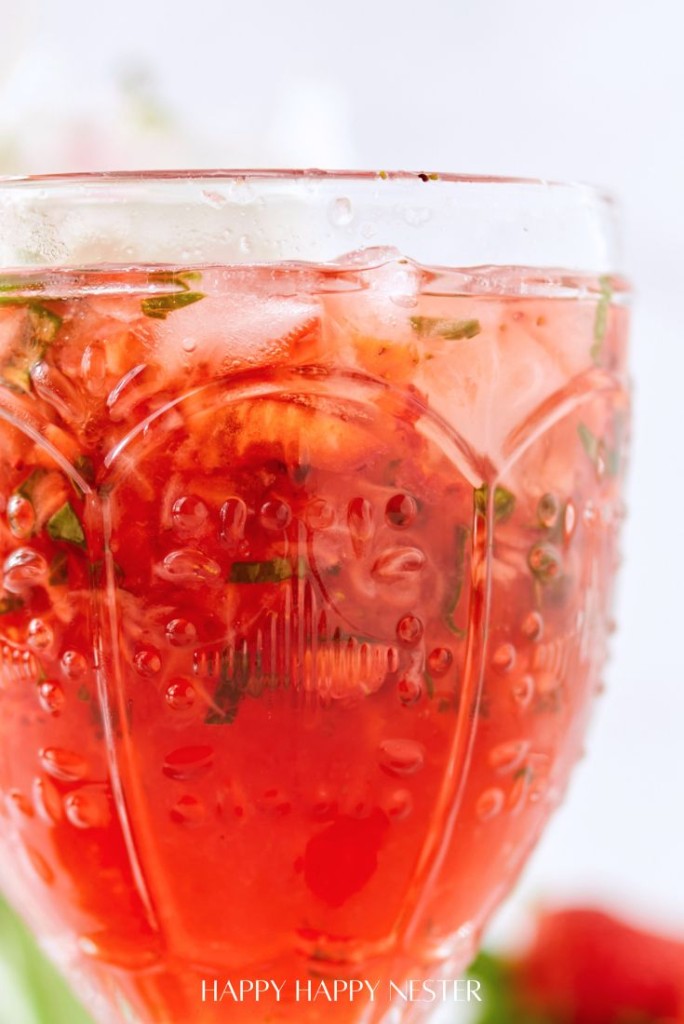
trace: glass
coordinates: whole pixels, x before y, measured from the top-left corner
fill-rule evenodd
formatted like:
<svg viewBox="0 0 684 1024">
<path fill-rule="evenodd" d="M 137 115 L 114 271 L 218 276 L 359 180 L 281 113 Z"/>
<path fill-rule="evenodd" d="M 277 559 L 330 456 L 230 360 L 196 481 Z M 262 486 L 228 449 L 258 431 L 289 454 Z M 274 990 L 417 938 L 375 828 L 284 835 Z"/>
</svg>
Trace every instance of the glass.
<svg viewBox="0 0 684 1024">
<path fill-rule="evenodd" d="M 446 979 L 449 1002 L 493 910 L 510 888 L 566 785 L 600 681 L 608 635 L 628 419 L 626 284 L 620 276 L 612 200 L 585 186 L 437 175 L 299 172 L 186 172 L 7 180 L 0 185 L 0 531 L 0 875 L 3 887 L 102 1022 L 345 1021 L 422 1020 L 434 1007 L 421 983 Z"/>
</svg>

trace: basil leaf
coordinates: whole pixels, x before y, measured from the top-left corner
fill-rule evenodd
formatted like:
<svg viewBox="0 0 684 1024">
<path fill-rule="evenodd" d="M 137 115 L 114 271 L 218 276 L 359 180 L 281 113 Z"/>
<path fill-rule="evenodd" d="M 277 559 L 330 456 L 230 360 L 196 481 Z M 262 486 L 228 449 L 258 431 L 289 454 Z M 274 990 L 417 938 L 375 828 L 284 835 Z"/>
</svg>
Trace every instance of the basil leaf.
<svg viewBox="0 0 684 1024">
<path fill-rule="evenodd" d="M 473 319 L 450 321 L 438 318 L 423 316 L 411 316 L 410 321 L 413 330 L 421 337 L 430 337 L 435 336 L 444 338 L 448 340 L 460 340 L 465 338 L 469 339 L 474 337 L 481 332 L 481 325 L 479 320 Z"/>
<path fill-rule="evenodd" d="M 283 582 L 295 576 L 301 579 L 306 573 L 306 564 L 301 557 L 294 566 L 290 560 L 278 557 L 267 561 L 242 561 L 233 563 L 229 572 L 228 582 L 243 584 L 270 584 Z"/>
<path fill-rule="evenodd" d="M 85 548 L 85 535 L 80 521 L 70 502 L 66 502 L 47 522 L 47 532 L 53 540 L 65 541 Z"/>
<path fill-rule="evenodd" d="M 154 296 L 142 300 L 141 307 L 143 314 L 149 317 L 159 319 L 165 319 L 169 313 L 199 301 L 205 297 L 204 293 L 185 290 L 162 295 Z"/>
<path fill-rule="evenodd" d="M 496 486 L 494 493 L 494 518 L 496 522 L 501 521 L 509 517 L 512 513 L 515 506 L 515 496 L 504 487 Z M 485 516 L 486 514 L 488 497 L 488 485 L 484 484 L 474 490 L 474 504 L 476 512 L 480 515 Z"/>
</svg>

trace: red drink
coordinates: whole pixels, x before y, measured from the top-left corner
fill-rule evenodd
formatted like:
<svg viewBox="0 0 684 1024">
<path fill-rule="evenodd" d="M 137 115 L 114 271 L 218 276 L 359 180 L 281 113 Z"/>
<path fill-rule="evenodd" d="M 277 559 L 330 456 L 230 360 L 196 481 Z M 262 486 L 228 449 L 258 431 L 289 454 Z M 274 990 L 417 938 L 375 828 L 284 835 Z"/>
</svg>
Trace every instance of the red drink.
<svg viewBox="0 0 684 1024">
<path fill-rule="evenodd" d="M 424 269 L 392 251 L 371 250 L 339 266 L 139 267 L 5 276 L 0 293 L 0 557 L 3 567 L 0 691 L 1 872 L 9 891 L 68 969 L 135 1020 L 193 1022 L 383 1018 L 389 981 L 459 971 L 473 955 L 482 925 L 511 884 L 565 786 L 599 681 L 608 626 L 626 421 L 625 312 L 610 297 L 620 282 L 499 268 L 465 272 Z M 379 979 L 375 1002 L 295 1000 L 295 980 Z M 281 998 L 212 1001 L 213 980 L 285 979 Z"/>
</svg>

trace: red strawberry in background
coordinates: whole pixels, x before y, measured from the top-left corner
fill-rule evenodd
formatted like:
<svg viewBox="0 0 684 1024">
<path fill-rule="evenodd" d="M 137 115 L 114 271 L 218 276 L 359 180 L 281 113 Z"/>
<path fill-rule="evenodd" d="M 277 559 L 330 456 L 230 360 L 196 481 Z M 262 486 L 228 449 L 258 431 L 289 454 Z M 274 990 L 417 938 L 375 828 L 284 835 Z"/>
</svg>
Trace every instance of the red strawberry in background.
<svg viewBox="0 0 684 1024">
<path fill-rule="evenodd" d="M 539 918 L 533 942 L 523 956 L 507 961 L 498 961 L 485 955 L 475 962 L 470 973 L 483 981 L 483 1009 L 478 1024 L 684 1024 L 684 942 L 638 929 L 599 910 L 578 908 L 546 913 Z"/>
</svg>

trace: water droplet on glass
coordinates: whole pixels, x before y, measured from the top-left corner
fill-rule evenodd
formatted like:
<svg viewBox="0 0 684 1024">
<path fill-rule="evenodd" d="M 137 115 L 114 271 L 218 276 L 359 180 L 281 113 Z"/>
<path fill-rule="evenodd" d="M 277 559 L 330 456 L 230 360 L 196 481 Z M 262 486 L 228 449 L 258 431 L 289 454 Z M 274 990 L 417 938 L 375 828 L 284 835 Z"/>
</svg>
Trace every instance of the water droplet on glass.
<svg viewBox="0 0 684 1024">
<path fill-rule="evenodd" d="M 388 817 L 392 820 L 399 821 L 406 819 L 410 815 L 413 808 L 413 799 L 411 793 L 405 789 L 396 789 L 386 796 L 383 802 L 383 808 Z"/>
<path fill-rule="evenodd" d="M 489 764 L 498 774 L 508 774 L 513 772 L 521 766 L 529 750 L 530 742 L 526 740 L 514 740 L 498 744 L 490 750 L 488 757 Z"/>
<path fill-rule="evenodd" d="M 411 525 L 415 520 L 417 513 L 417 503 L 413 497 L 407 494 L 399 493 L 389 499 L 386 504 L 385 514 L 388 524 L 397 528 L 405 528 Z"/>
<path fill-rule="evenodd" d="M 351 201 L 345 197 L 340 197 L 331 202 L 329 210 L 329 219 L 334 226 L 342 227 L 347 225 L 353 220 L 353 209 Z"/>
<path fill-rule="evenodd" d="M 560 504 L 556 496 L 551 493 L 546 493 L 540 499 L 537 506 L 537 514 L 540 525 L 546 529 L 550 529 L 556 524 L 560 509 Z"/>
<path fill-rule="evenodd" d="M 9 499 L 7 506 L 7 517 L 10 530 L 15 537 L 20 539 L 24 539 L 32 534 L 35 524 L 35 515 L 33 504 L 26 498 L 18 494 L 14 494 Z"/>
<path fill-rule="evenodd" d="M 167 703 L 173 710 L 182 711 L 187 710 L 194 705 L 196 697 L 196 692 L 192 684 L 188 681 L 182 678 L 177 678 L 170 683 L 165 692 L 165 699 Z"/>
<path fill-rule="evenodd" d="M 426 559 L 422 550 L 415 547 L 394 547 L 385 550 L 376 560 L 372 566 L 371 573 L 376 580 L 385 583 L 411 582 L 424 567 Z"/>
<path fill-rule="evenodd" d="M 423 636 L 423 623 L 418 617 L 411 615 L 404 615 L 398 622 L 396 628 L 397 636 L 402 643 L 408 646 L 416 645 Z"/>
<path fill-rule="evenodd" d="M 50 779 L 38 776 L 33 781 L 33 797 L 38 815 L 49 824 L 53 824 L 62 820 L 63 814 L 62 800 L 59 791 Z"/>
<path fill-rule="evenodd" d="M 477 817 L 482 821 L 486 821 L 495 817 L 500 813 L 504 806 L 505 798 L 503 791 L 498 788 L 491 788 L 484 791 L 478 799 L 475 808 Z"/>
<path fill-rule="evenodd" d="M 134 969 L 142 969 L 153 965 L 159 958 L 158 949 L 153 946 L 145 946 L 138 942 L 132 945 L 130 941 L 130 934 L 126 932 L 119 934 L 102 930 L 98 932 L 80 936 L 77 941 L 78 949 L 85 955 L 103 963 L 109 964 L 127 971 Z M 135 1019 L 132 1015 L 127 1017 L 121 1016 L 122 1021 L 131 1022 Z M 154 943 L 154 939 L 148 941 Z"/>
<path fill-rule="evenodd" d="M 543 634 L 543 630 L 544 626 L 543 619 L 540 613 L 536 611 L 530 611 L 524 619 L 521 626 L 522 633 L 532 642 L 536 642 L 540 640 Z"/>
<path fill-rule="evenodd" d="M 165 579 L 181 583 L 213 583 L 220 582 L 221 576 L 221 568 L 217 562 L 196 549 L 188 548 L 181 548 L 173 551 L 166 555 L 158 572 Z"/>
<path fill-rule="evenodd" d="M 353 548 L 356 555 L 360 556 L 367 541 L 373 536 L 374 528 L 374 522 L 373 509 L 371 503 L 366 498 L 356 497 L 349 502 L 347 513 L 347 520 Z"/>
<path fill-rule="evenodd" d="M 526 674 L 512 682 L 511 689 L 511 693 L 514 700 L 520 708 L 524 708 L 529 705 L 534 695 L 535 685 L 533 675 Z"/>
<path fill-rule="evenodd" d="M 551 544 L 540 543 L 533 546 L 528 555 L 528 564 L 534 576 L 542 583 L 552 582 L 562 574 L 562 559 L 559 551 Z"/>
<path fill-rule="evenodd" d="M 171 820 L 178 824 L 188 826 L 199 825 L 206 819 L 206 808 L 204 803 L 199 799 L 189 794 L 180 797 L 175 803 L 171 809 L 170 814 Z"/>
<path fill-rule="evenodd" d="M 400 701 L 404 706 L 410 706 L 414 704 L 419 700 L 423 693 L 423 686 L 422 682 L 418 677 L 407 674 L 400 679 L 397 684 L 397 694 Z"/>
<path fill-rule="evenodd" d="M 137 648 L 133 658 L 133 663 L 137 672 L 141 675 L 147 677 L 152 677 L 160 672 L 162 665 L 161 654 L 157 648 L 151 645 L 145 645 Z"/>
<path fill-rule="evenodd" d="M 304 519 L 307 526 L 314 530 L 320 530 L 329 528 L 335 523 L 335 512 L 333 507 L 322 498 L 317 498 L 308 503 L 304 512 Z"/>
<path fill-rule="evenodd" d="M 412 775 L 420 770 L 424 763 L 424 747 L 419 743 L 409 739 L 389 739 L 380 743 L 378 750 L 378 758 L 380 766 L 385 772 L 391 775 L 402 776 Z"/>
<path fill-rule="evenodd" d="M 63 653 L 61 660 L 61 668 L 64 675 L 71 680 L 76 680 L 84 676 L 88 667 L 86 659 L 79 651 L 73 650 L 68 650 Z"/>
<path fill-rule="evenodd" d="M 582 515 L 583 520 L 586 526 L 592 527 L 598 522 L 599 514 L 596 504 L 593 500 L 589 499 L 585 504 Z"/>
<path fill-rule="evenodd" d="M 338 810 L 338 803 L 331 788 L 323 784 L 316 787 L 311 806 L 311 814 L 317 821 L 329 820 L 337 816 Z"/>
<path fill-rule="evenodd" d="M 80 829 L 99 828 L 105 828 L 110 824 L 111 814 L 108 796 L 105 788 L 102 784 L 85 785 L 64 798 L 64 810 L 66 817 L 71 824 Z"/>
<path fill-rule="evenodd" d="M 38 685 L 39 702 L 45 711 L 52 714 L 58 714 L 63 709 L 65 702 L 65 695 L 62 686 L 57 682 L 53 680 L 45 680 Z"/>
<path fill-rule="evenodd" d="M 266 529 L 272 531 L 280 531 L 286 529 L 292 519 L 292 512 L 289 505 L 285 501 L 275 498 L 266 501 L 261 507 L 259 515 L 261 525 Z"/>
<path fill-rule="evenodd" d="M 193 623 L 186 619 L 182 618 L 174 618 L 167 623 L 165 629 L 165 633 L 168 640 L 173 646 L 180 647 L 184 647 L 194 643 L 197 638 L 197 630 Z"/>
<path fill-rule="evenodd" d="M 175 749 L 165 756 L 163 764 L 163 773 L 168 777 L 177 781 L 185 781 L 197 778 L 207 773 L 212 768 L 214 757 L 214 751 L 212 747 L 204 745 L 193 745 Z"/>
<path fill-rule="evenodd" d="M 173 503 L 171 515 L 173 526 L 178 535 L 184 538 L 196 535 L 201 532 L 206 525 L 209 518 L 209 510 L 202 500 L 192 495 L 187 495 L 179 498 Z"/>
<path fill-rule="evenodd" d="M 503 643 L 497 647 L 492 656 L 491 663 L 493 668 L 502 673 L 506 673 L 512 670 L 515 664 L 516 658 L 516 650 L 512 643 Z"/>
<path fill-rule="evenodd" d="M 220 539 L 229 546 L 235 546 L 243 539 L 247 517 L 247 509 L 244 501 L 238 497 L 229 497 L 222 505 L 220 511 Z"/>
<path fill-rule="evenodd" d="M 263 813 L 273 817 L 283 817 L 288 815 L 291 811 L 292 807 L 291 802 L 283 792 L 276 788 L 269 788 L 260 795 L 256 802 L 258 809 Z"/>
<path fill-rule="evenodd" d="M 451 651 L 446 648 L 435 648 L 429 655 L 427 661 L 428 670 L 432 676 L 441 676 L 447 673 L 453 662 L 453 656 Z"/>
<path fill-rule="evenodd" d="M 570 499 L 566 503 L 563 520 L 563 535 L 566 545 L 571 540 L 576 526 L 577 516 L 574 502 Z"/>
<path fill-rule="evenodd" d="M 51 776 L 56 779 L 69 782 L 82 780 L 88 773 L 88 765 L 84 758 L 72 751 L 62 748 L 50 747 L 42 749 L 39 753 L 39 760 L 44 770 Z"/>
<path fill-rule="evenodd" d="M 34 809 L 30 798 L 17 789 L 11 789 L 7 795 L 8 808 L 17 815 L 28 817 L 33 817 L 34 813 Z"/>
<path fill-rule="evenodd" d="M 30 548 L 17 548 L 5 561 L 3 567 L 3 587 L 11 593 L 20 594 L 28 588 L 42 584 L 46 581 L 48 574 L 48 565 L 46 560 L 42 555 Z"/>
<path fill-rule="evenodd" d="M 47 650 L 52 644 L 54 640 L 54 635 L 52 630 L 49 625 L 39 618 L 34 618 L 29 623 L 27 633 L 27 643 L 36 650 L 43 651 Z"/>
<path fill-rule="evenodd" d="M 184 338 L 181 343 L 181 347 L 186 354 L 190 354 L 194 353 L 197 347 L 197 342 L 195 338 L 189 336 Z"/>
</svg>

